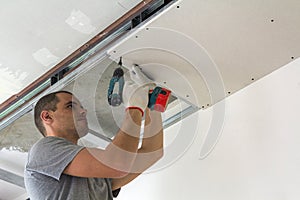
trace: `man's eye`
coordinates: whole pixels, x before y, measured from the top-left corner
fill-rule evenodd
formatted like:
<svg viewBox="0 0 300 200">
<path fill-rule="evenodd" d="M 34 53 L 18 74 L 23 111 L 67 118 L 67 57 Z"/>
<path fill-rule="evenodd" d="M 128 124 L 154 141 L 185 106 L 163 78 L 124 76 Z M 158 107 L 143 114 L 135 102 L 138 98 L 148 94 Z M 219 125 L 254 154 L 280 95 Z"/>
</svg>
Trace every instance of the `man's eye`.
<svg viewBox="0 0 300 200">
<path fill-rule="evenodd" d="M 67 108 L 73 108 L 73 105 L 68 105 Z"/>
</svg>

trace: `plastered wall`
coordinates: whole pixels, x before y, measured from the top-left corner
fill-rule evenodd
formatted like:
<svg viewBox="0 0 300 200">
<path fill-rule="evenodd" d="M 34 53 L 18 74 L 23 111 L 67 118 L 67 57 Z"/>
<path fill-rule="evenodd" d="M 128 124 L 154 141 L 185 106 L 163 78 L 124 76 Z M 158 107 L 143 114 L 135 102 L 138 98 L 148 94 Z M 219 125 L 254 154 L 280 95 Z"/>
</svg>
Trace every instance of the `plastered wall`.
<svg viewBox="0 0 300 200">
<path fill-rule="evenodd" d="M 169 149 L 177 134 L 183 134 L 187 135 L 194 134 L 196 123 L 198 123 L 197 135 L 183 154 L 174 158 L 172 162 L 162 160 L 147 173 L 125 187 L 118 198 L 120 200 L 130 199 L 135 200 L 164 200 L 168 199 L 179 200 L 196 200 L 200 199 L 211 200 L 296 200 L 300 198 L 299 188 L 300 184 L 300 146 L 300 125 L 299 121 L 300 105 L 300 80 L 299 76 L 300 70 L 300 60 L 296 60 L 226 99 L 225 103 L 226 107 L 223 128 L 220 139 L 211 154 L 204 159 L 199 159 L 200 151 L 204 138 L 210 127 L 213 108 L 202 110 L 165 131 L 165 142 Z M 168 157 L 171 152 L 166 151 L 164 157 Z"/>
</svg>

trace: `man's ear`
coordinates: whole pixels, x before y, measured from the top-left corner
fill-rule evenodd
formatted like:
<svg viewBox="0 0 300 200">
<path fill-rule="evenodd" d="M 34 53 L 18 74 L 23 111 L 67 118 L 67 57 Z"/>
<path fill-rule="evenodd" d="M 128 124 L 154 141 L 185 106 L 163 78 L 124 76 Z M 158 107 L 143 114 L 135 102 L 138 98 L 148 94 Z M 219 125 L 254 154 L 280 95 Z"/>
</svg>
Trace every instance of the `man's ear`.
<svg viewBox="0 0 300 200">
<path fill-rule="evenodd" d="M 41 113 L 40 118 L 41 116 L 41 118 L 44 123 L 48 124 L 52 123 L 53 120 L 52 117 L 51 113 L 49 111 L 43 110 Z"/>
</svg>

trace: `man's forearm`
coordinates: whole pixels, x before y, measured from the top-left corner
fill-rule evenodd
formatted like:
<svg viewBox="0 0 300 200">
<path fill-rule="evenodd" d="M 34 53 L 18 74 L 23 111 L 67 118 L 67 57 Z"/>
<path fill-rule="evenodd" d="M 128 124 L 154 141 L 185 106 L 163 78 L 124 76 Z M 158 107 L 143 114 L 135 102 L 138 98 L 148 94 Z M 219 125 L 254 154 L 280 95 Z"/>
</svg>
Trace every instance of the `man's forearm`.
<svg viewBox="0 0 300 200">
<path fill-rule="evenodd" d="M 134 162 L 132 168 L 131 172 L 136 173 L 141 173 L 151 166 L 160 159 L 163 155 L 163 129 L 162 124 L 161 113 L 156 111 L 151 111 L 148 109 L 146 109 L 145 125 L 144 129 L 144 133 L 141 147 L 137 150 L 137 154 Z"/>
<path fill-rule="evenodd" d="M 142 145 L 138 152 L 132 167 L 132 173 L 130 173 L 126 176 L 122 178 L 116 178 L 112 180 L 112 188 L 117 189 L 127 184 L 133 180 L 137 177 L 143 172 L 150 167 L 156 162 L 163 156 L 163 132 L 161 114 L 158 112 L 147 109 L 146 114 L 144 134 Z"/>
<path fill-rule="evenodd" d="M 133 165 L 132 171 L 136 173 L 142 173 L 160 159 L 163 155 L 163 131 L 161 113 L 157 111 L 151 111 L 147 108 L 146 111 L 144 133 L 143 137 L 142 144 L 138 152 L 137 156 Z"/>
<path fill-rule="evenodd" d="M 132 152 L 136 152 L 137 151 L 140 135 L 142 117 L 142 113 L 139 110 L 135 109 L 129 109 L 126 111 L 125 118 L 119 131 L 115 137 L 112 142 L 112 144 L 117 146 L 126 151 Z"/>
<path fill-rule="evenodd" d="M 141 148 L 138 152 L 144 153 L 153 152 L 158 150 L 163 149 L 163 133 L 162 120 L 161 113 L 157 111 L 151 111 L 150 109 L 146 109 L 145 123 L 143 139 Z"/>
</svg>

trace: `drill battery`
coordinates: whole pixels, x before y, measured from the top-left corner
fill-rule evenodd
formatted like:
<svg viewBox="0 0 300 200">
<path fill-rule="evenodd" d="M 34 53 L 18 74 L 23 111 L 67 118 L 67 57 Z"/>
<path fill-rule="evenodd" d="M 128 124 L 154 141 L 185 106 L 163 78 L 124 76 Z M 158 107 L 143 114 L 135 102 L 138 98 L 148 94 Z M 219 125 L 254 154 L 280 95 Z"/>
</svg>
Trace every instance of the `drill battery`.
<svg viewBox="0 0 300 200">
<path fill-rule="evenodd" d="M 169 97 L 171 93 L 171 91 L 165 88 L 159 87 L 157 87 L 152 90 L 150 90 L 149 95 L 148 109 L 149 107 L 151 111 L 152 110 L 155 110 L 160 112 L 164 112 L 165 111 L 168 104 Z"/>
</svg>

